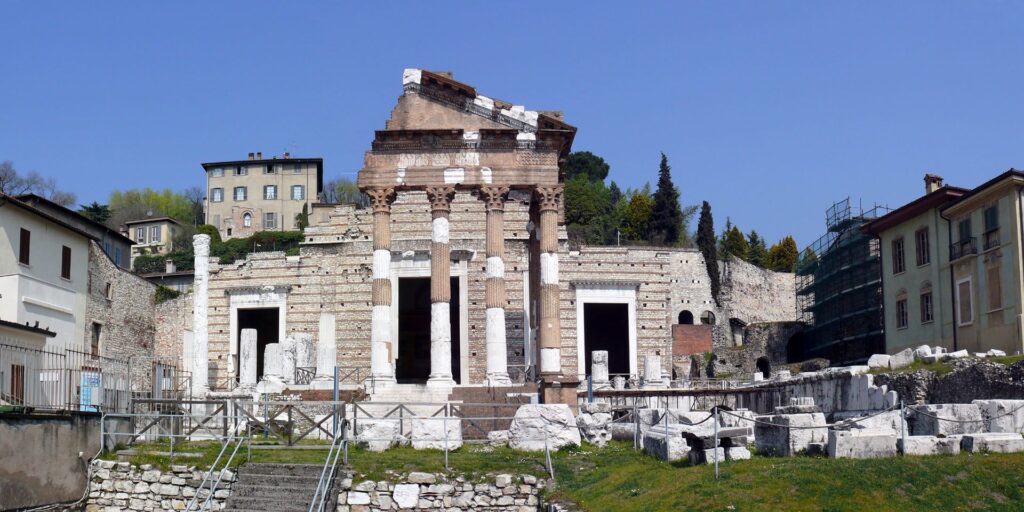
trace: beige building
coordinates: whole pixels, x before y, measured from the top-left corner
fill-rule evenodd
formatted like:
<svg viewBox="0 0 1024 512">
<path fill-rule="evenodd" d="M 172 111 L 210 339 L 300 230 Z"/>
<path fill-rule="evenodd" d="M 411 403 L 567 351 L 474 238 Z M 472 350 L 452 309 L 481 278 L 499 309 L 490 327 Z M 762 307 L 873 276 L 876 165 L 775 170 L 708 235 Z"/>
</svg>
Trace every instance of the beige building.
<svg viewBox="0 0 1024 512">
<path fill-rule="evenodd" d="M 145 255 L 166 254 L 176 249 L 174 245 L 174 239 L 182 232 L 183 228 L 179 222 L 169 217 L 158 217 L 129 221 L 125 223 L 129 236 L 135 243 L 132 247 L 131 256 L 133 263 L 136 256 Z"/>
<path fill-rule="evenodd" d="M 262 159 L 262 153 L 249 153 L 247 160 L 203 163 L 207 178 L 207 195 L 205 203 L 205 223 L 215 226 L 223 239 L 248 236 L 259 231 L 279 231 L 296 230 L 298 226 L 296 217 L 302 212 L 304 206 L 315 202 L 322 190 L 323 172 L 323 160 L 319 158 L 293 158 L 286 152 L 282 158 Z"/>
<path fill-rule="evenodd" d="M 958 201 L 942 210 L 942 216 L 948 220 L 951 241 L 948 250 L 949 260 L 945 274 L 952 284 L 953 309 L 948 321 L 953 327 L 955 348 L 981 352 L 993 348 L 1003 350 L 1009 354 L 1020 353 L 1024 347 L 1024 334 L 1022 330 L 1022 304 L 1024 300 L 1024 282 L 1022 278 L 1022 232 L 1021 217 L 1024 189 L 1024 172 L 1012 169 L 967 193 Z"/>
</svg>

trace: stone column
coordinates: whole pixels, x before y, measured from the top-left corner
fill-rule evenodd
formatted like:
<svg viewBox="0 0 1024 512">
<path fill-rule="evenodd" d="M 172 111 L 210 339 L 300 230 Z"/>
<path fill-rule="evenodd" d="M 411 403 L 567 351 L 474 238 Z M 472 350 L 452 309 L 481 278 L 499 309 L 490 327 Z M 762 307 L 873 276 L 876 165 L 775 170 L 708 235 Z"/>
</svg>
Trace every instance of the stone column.
<svg viewBox="0 0 1024 512">
<path fill-rule="evenodd" d="M 289 384 L 294 384 L 295 380 L 296 356 L 295 348 L 296 346 L 294 336 L 288 335 L 281 341 L 282 363 L 282 377 L 285 382 Z"/>
<path fill-rule="evenodd" d="M 489 386 L 507 386 L 511 384 L 507 369 L 507 351 L 505 309 L 506 300 L 504 254 L 504 205 L 509 187 L 481 187 L 481 198 L 486 201 L 486 280 L 485 284 L 486 316 L 486 355 L 487 381 Z"/>
<path fill-rule="evenodd" d="M 609 387 L 609 376 L 608 355 L 608 351 L 592 351 L 592 357 L 591 376 L 594 389 L 599 389 Z"/>
<path fill-rule="evenodd" d="M 449 219 L 451 201 L 455 194 L 455 189 L 449 185 L 438 187 L 427 187 L 426 192 L 431 204 L 432 221 L 431 256 L 431 325 L 430 330 L 431 348 L 431 370 L 427 384 L 437 386 L 450 386 L 454 384 L 452 373 L 451 350 L 450 299 L 451 297 L 450 274 Z"/>
<path fill-rule="evenodd" d="M 391 301 L 392 297 L 390 269 L 391 255 L 390 249 L 391 245 L 390 217 L 391 205 L 395 198 L 395 189 L 371 189 L 366 192 L 370 196 L 373 212 L 373 246 L 372 289 L 371 360 L 371 376 L 374 381 L 383 383 L 394 382 L 395 378 L 392 363 L 392 348 Z"/>
<path fill-rule="evenodd" d="M 254 329 L 242 329 L 240 336 L 239 359 L 239 385 L 242 390 L 253 390 L 257 383 L 257 331 Z"/>
<path fill-rule="evenodd" d="M 209 382 L 208 369 L 209 365 L 208 346 L 208 300 L 210 236 L 205 234 L 198 234 L 193 236 L 194 258 L 193 315 L 193 339 L 191 372 L 192 370 L 192 399 L 203 399 L 209 391 Z"/>
<path fill-rule="evenodd" d="M 661 363 L 661 356 L 656 354 L 647 354 L 645 358 L 644 375 L 644 379 L 643 388 L 663 388 L 665 385 L 663 378 Z"/>
<path fill-rule="evenodd" d="M 539 212 L 540 286 L 539 294 L 540 302 L 539 324 L 540 372 L 542 377 L 553 378 L 561 376 L 560 323 L 560 299 L 558 257 L 558 213 L 562 202 L 563 186 L 554 187 L 538 187 L 535 191 Z"/>
<path fill-rule="evenodd" d="M 329 388 L 333 385 L 334 371 L 337 364 L 337 355 L 335 338 L 336 328 L 336 318 L 334 313 L 321 313 L 319 323 L 319 335 L 316 350 L 317 357 L 315 382 L 313 387 L 323 389 Z"/>
<path fill-rule="evenodd" d="M 262 380 L 281 380 L 282 375 L 282 346 L 278 343 L 270 343 L 265 345 L 264 350 L 263 373 Z"/>
</svg>

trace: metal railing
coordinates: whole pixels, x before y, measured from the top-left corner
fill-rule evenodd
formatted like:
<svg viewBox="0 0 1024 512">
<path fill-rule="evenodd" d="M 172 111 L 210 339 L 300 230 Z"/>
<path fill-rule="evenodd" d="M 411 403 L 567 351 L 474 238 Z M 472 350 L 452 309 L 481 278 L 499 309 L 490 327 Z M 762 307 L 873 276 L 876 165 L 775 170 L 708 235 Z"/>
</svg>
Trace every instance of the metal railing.
<svg viewBox="0 0 1024 512">
<path fill-rule="evenodd" d="M 0 344 L 0 406 L 19 408 L 26 412 L 33 410 L 109 412 L 127 410 L 132 392 L 131 379 L 132 375 L 131 361 L 100 356 L 72 349 L 53 351 L 29 348 L 17 345 Z"/>
<path fill-rule="evenodd" d="M 195 494 L 189 502 L 186 508 L 187 511 L 198 510 L 210 510 L 218 487 L 222 480 L 226 471 L 230 468 L 233 461 L 243 443 L 246 437 L 230 436 L 224 438 L 220 452 L 204 476 L 203 480 L 197 488 Z M 234 448 L 222 467 L 219 471 L 217 467 L 232 442 L 235 442 Z M 206 498 L 201 504 L 197 503 L 206 487 L 208 481 L 210 482 L 210 486 L 206 494 Z M 215 472 L 217 473 L 216 481 L 212 478 Z"/>
<path fill-rule="evenodd" d="M 338 435 L 337 427 L 336 426 L 333 435 L 334 439 L 328 452 L 313 496 L 311 500 L 308 512 L 323 512 L 332 492 L 332 486 L 336 473 L 339 456 L 344 450 L 345 454 L 345 459 L 347 463 L 347 440 L 344 434 L 347 428 L 347 421 L 342 423 L 342 435 Z"/>
<path fill-rule="evenodd" d="M 955 260 L 973 254 L 977 253 L 977 242 L 976 237 L 970 237 L 950 244 L 950 261 Z"/>
</svg>

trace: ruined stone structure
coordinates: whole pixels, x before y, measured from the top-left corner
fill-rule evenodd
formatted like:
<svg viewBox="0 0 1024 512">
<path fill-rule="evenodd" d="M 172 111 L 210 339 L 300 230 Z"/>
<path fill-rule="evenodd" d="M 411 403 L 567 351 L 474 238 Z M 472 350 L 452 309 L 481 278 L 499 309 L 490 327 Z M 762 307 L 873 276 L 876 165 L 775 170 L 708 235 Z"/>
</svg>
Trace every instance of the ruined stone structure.
<svg viewBox="0 0 1024 512">
<path fill-rule="evenodd" d="M 407 69 L 404 78 L 404 91 L 383 130 L 377 131 L 357 182 L 370 198 L 370 208 L 339 204 L 308 227 L 298 257 L 277 252 L 251 253 L 246 260 L 224 265 L 197 255 L 194 347 L 201 347 L 200 305 L 207 311 L 209 379 L 220 390 L 222 381 L 238 379 L 241 330 L 257 329 L 257 353 L 291 336 L 309 336 L 315 345 L 317 381 L 329 380 L 335 364 L 346 383 L 372 383 L 377 390 L 398 384 L 417 384 L 444 391 L 455 385 L 507 386 L 515 382 L 565 383 L 575 397 L 575 384 L 589 373 L 591 351 L 608 351 L 608 375 L 643 375 L 648 354 L 663 367 L 647 374 L 671 376 L 673 324 L 703 319 L 717 332 L 733 318 L 746 323 L 796 320 L 793 275 L 766 271 L 741 263 L 723 263 L 725 295 L 720 308 L 712 301 L 703 259 L 697 250 L 647 247 L 569 247 L 561 221 L 563 206 L 558 163 L 569 151 L 575 131 L 557 112 L 535 112 L 484 96 L 446 74 Z M 263 359 L 258 360 L 257 375 L 265 375 Z"/>
</svg>

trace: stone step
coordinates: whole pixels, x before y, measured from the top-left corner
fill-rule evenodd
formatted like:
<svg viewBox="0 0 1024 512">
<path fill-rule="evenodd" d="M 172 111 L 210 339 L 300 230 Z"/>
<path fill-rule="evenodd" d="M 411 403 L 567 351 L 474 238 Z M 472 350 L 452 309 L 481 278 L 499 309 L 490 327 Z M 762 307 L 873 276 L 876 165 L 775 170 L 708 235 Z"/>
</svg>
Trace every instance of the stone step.
<svg viewBox="0 0 1024 512">
<path fill-rule="evenodd" d="M 231 489 L 231 497 L 236 497 L 240 498 L 244 497 L 263 498 L 308 500 L 313 494 L 317 486 L 317 482 L 313 481 L 311 485 L 291 486 L 281 483 L 277 485 L 241 483 L 234 484 Z"/>
<path fill-rule="evenodd" d="M 240 475 L 237 484 L 260 485 L 276 486 L 281 485 L 291 487 L 300 487 L 311 486 L 315 487 L 319 481 L 320 475 L 301 476 L 262 474 L 255 475 Z"/>
<path fill-rule="evenodd" d="M 239 475 L 263 475 L 286 476 L 298 476 L 303 477 L 312 476 L 319 477 L 323 468 L 323 464 L 255 464 L 249 463 L 241 466 L 238 471 Z"/>
<path fill-rule="evenodd" d="M 304 499 L 248 497 L 235 497 L 233 494 L 227 501 L 226 508 L 231 509 L 247 509 L 267 511 L 294 512 L 303 512 L 308 511 L 313 493 L 311 491 Z"/>
</svg>

